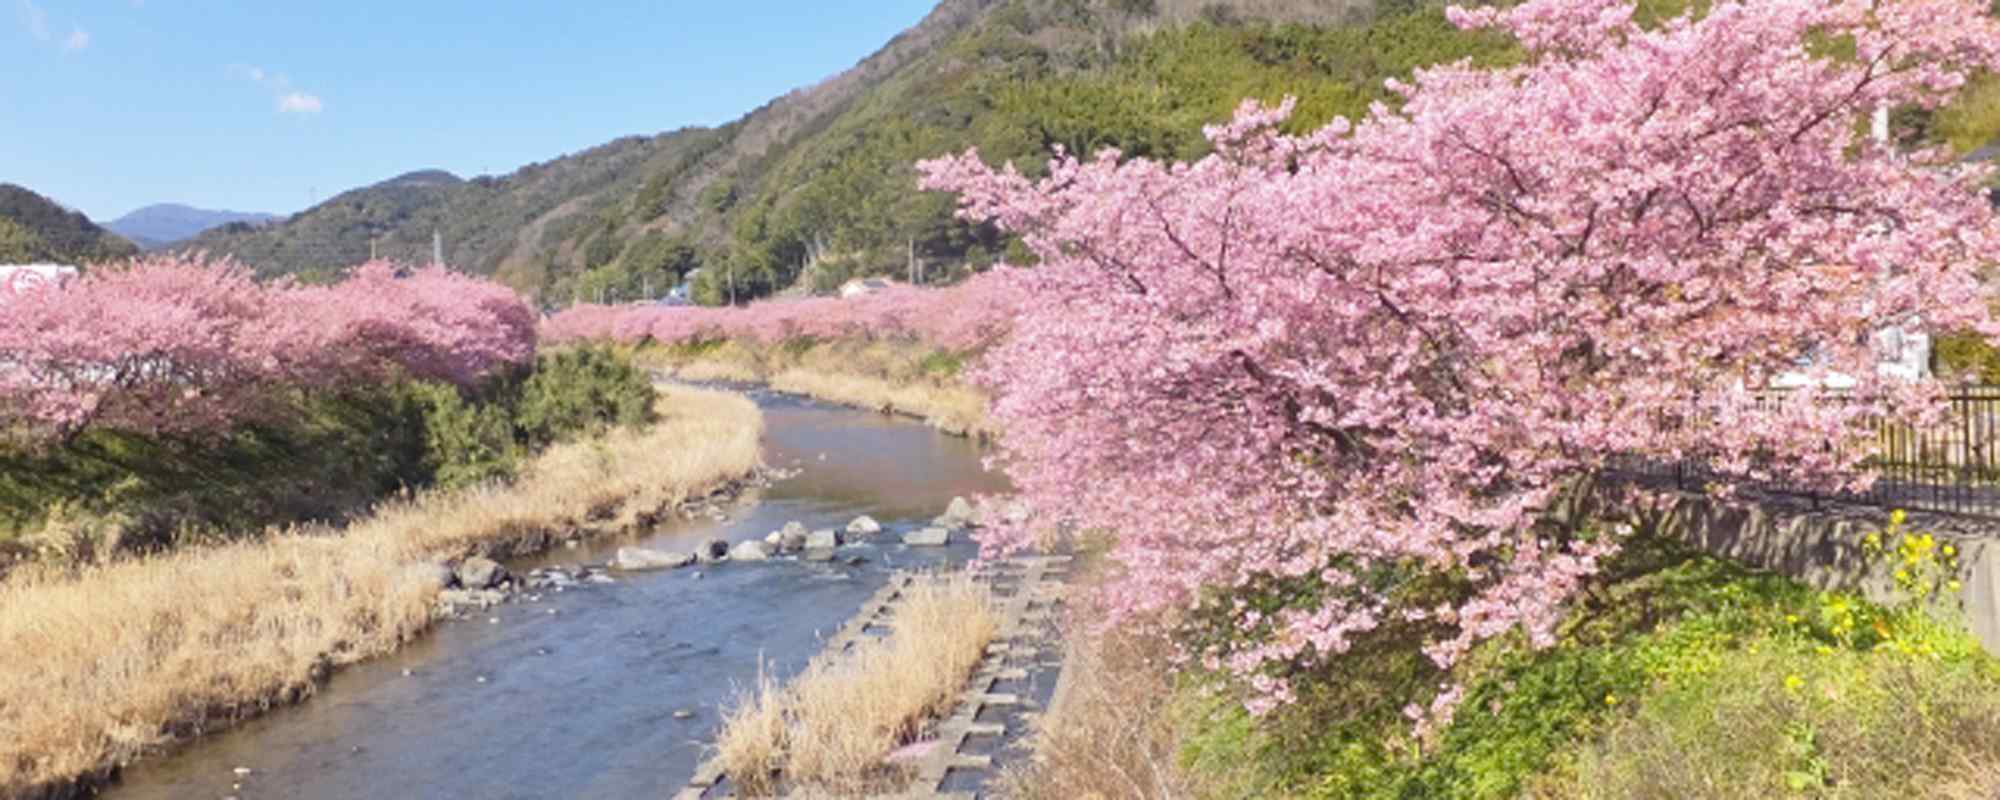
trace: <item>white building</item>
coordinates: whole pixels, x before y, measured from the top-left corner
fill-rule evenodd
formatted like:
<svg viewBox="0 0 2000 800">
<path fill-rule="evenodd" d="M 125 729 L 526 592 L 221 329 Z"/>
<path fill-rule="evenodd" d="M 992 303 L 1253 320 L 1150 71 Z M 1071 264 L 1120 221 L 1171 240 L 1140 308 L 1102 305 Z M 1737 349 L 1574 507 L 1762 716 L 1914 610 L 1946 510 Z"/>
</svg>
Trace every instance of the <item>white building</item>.
<svg viewBox="0 0 2000 800">
<path fill-rule="evenodd" d="M 1878 329 L 1870 340 L 1876 356 L 1875 372 L 1878 376 L 1909 382 L 1918 381 L 1932 377 L 1931 362 L 1933 344 L 1931 336 L 1920 328 L 1920 322 L 1907 327 L 1891 325 Z M 1781 374 L 1771 381 L 1771 389 L 1796 389 L 1810 387 L 1841 390 L 1854 388 L 1858 382 L 1853 376 L 1835 372 L 1814 374 L 1803 369 Z M 1814 367 L 1814 359 L 1810 356 L 1801 357 L 1798 367 Z"/>
</svg>

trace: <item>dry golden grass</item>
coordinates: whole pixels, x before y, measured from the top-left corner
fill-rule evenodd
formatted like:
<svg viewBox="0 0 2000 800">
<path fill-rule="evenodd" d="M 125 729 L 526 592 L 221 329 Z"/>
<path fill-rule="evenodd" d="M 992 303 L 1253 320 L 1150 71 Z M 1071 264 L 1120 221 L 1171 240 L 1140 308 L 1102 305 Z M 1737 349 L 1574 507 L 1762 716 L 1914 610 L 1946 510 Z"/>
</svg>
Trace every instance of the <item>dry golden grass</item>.
<svg viewBox="0 0 2000 800">
<path fill-rule="evenodd" d="M 756 466 L 762 419 L 754 405 L 737 395 L 664 386 L 660 399 L 661 421 L 644 433 L 562 445 L 545 452 L 511 486 L 426 496 L 390 505 L 343 531 L 312 527 L 265 539 L 89 568 L 74 574 L 27 570 L 0 585 L 0 798 L 27 795 L 123 764 L 164 744 L 307 695 L 328 669 L 390 651 L 427 628 L 439 587 L 435 562 L 474 551 L 515 552 L 573 526 L 592 530 L 632 523 Z"/>
<path fill-rule="evenodd" d="M 1006 771 L 999 786 L 1001 795 L 1018 800 L 1166 800 L 1187 797 L 1225 796 L 1229 794 L 1197 788 L 1178 762 L 1181 744 L 1179 716 L 1170 710 L 1174 689 L 1168 664 L 1172 646 L 1162 638 L 1135 631 L 1112 630 L 1099 637 L 1073 636 L 1065 660 L 1063 682 L 1047 714 L 1038 722 L 1032 738 L 1033 758 Z"/>
<path fill-rule="evenodd" d="M 849 795 L 882 790 L 902 777 L 882 759 L 894 749 L 912 740 L 926 722 L 947 712 L 998 631 L 1000 622 L 989 588 L 963 575 L 916 582 L 895 607 L 891 634 L 885 639 L 862 639 L 845 653 L 829 653 L 815 660 L 788 688 L 765 687 L 741 699 L 729 716 L 717 748 L 725 770 L 740 793 L 753 796 L 773 793 L 779 783 L 810 794 Z"/>
<path fill-rule="evenodd" d="M 799 394 L 838 404 L 916 417 L 941 430 L 959 435 L 990 436 L 985 417 L 986 399 L 979 392 L 957 385 L 932 382 L 895 383 L 879 378 L 795 368 L 774 376 L 768 384 L 778 391 Z"/>
<path fill-rule="evenodd" d="M 734 704 L 724 715 L 722 732 L 717 741 L 718 758 L 726 766 L 736 793 L 747 796 L 770 796 L 778 790 L 776 780 L 786 739 L 787 724 L 785 713 L 790 702 L 788 693 L 768 676 L 760 667 L 757 684 L 739 693 Z"/>
<path fill-rule="evenodd" d="M 987 397 L 952 377 L 926 371 L 926 360 L 937 352 L 932 348 L 910 341 L 850 339 L 817 342 L 807 347 L 760 345 L 733 340 L 696 347 L 641 347 L 632 354 L 641 365 L 665 371 L 682 380 L 764 383 L 774 389 L 832 403 L 918 418 L 941 430 L 960 436 L 990 437 L 997 433 L 986 417 Z"/>
<path fill-rule="evenodd" d="M 651 346 L 635 348 L 630 355 L 642 366 L 665 371 L 680 379 L 688 381 L 763 382 L 767 376 L 762 348 L 753 349 L 740 342 L 732 340 L 697 348 Z"/>
</svg>

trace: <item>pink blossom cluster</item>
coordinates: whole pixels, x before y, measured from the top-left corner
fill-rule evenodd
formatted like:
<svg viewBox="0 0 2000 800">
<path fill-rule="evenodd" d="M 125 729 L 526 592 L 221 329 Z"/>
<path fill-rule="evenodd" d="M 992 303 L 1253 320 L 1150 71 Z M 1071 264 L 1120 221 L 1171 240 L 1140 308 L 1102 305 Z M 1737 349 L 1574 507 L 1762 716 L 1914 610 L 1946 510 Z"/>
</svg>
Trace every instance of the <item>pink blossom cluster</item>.
<svg viewBox="0 0 2000 800">
<path fill-rule="evenodd" d="M 535 349 L 534 313 L 511 289 L 439 267 L 407 270 L 383 261 L 361 265 L 337 285 L 260 284 L 235 263 L 199 256 L 155 255 L 124 265 L 105 265 L 63 280 L 0 287 L 0 433 L 33 439 L 63 439 L 92 426 L 152 434 L 224 430 L 265 411 L 276 392 L 332 388 L 408 376 L 470 386 L 505 366 L 528 362 Z"/>
<path fill-rule="evenodd" d="M 1278 131 L 1290 108 L 1246 104 L 1234 122 L 1208 130 L 1216 154 L 1195 163 L 1058 157 L 1042 181 L 983 163 L 976 152 L 923 164 L 926 188 L 959 191 L 963 216 L 1022 235 L 1043 263 L 1018 278 L 1029 302 L 973 373 L 992 393 L 1009 475 L 1051 528 L 1113 532 L 1125 574 L 1107 590 L 1113 610 L 1138 613 L 1191 605 L 1215 591 L 1293 580 L 1319 589 L 1282 613 L 1241 618 L 1242 641 L 1204 655 L 1258 687 L 1260 711 L 1287 701 L 1287 670 L 1333 659 L 1389 620 L 1420 620 L 1433 632 L 1425 653 L 1446 670 L 1476 643 L 1514 632 L 1547 645 L 1567 600 L 1617 546 L 1618 535 L 1549 525 L 1552 501 L 1615 455 L 1697 460 L 1736 474 L 1784 474 L 1833 483 L 1864 479 L 1876 418 L 1937 412 L 1939 386 L 1878 378 L 1869 342 L 1884 324 L 1997 332 L 1979 272 L 2000 262 L 2000 224 L 1977 188 L 1987 173 L 1932 152 L 1899 153 L 1860 137 L 1858 121 L 1880 107 L 1944 102 L 1973 70 L 2000 67 L 2000 25 L 1972 0 L 1721 0 L 1694 15 L 1642 30 L 1623 0 L 1533 0 L 1451 14 L 1458 22 L 1508 29 L 1530 50 L 1523 65 L 1495 71 L 1439 65 L 1394 86 L 1406 102 L 1295 137 Z M 1857 379 L 1836 401 L 1806 389 L 1777 402 L 1758 390 L 1776 375 L 1802 370 Z M 1036 532 L 1000 527 L 986 543 L 1001 550 L 1028 545 Z M 1853 41 L 1858 58 L 1824 58 L 1808 41 Z M 1458 695 L 1450 686 L 1418 716 L 1447 719 Z M 1453 590 L 1447 601 L 1410 590 L 1410 574 Z"/>
<path fill-rule="evenodd" d="M 945 288 L 926 288 L 898 285 L 850 298 L 821 297 L 797 300 L 766 300 L 742 307 L 636 306 L 577 305 L 554 316 L 544 324 L 542 335 L 551 342 L 586 340 L 680 342 L 736 338 L 768 344 L 796 337 L 839 338 L 907 338 L 950 349 L 971 350 L 1002 337 L 1027 296 L 1018 269 L 998 268 Z"/>
</svg>

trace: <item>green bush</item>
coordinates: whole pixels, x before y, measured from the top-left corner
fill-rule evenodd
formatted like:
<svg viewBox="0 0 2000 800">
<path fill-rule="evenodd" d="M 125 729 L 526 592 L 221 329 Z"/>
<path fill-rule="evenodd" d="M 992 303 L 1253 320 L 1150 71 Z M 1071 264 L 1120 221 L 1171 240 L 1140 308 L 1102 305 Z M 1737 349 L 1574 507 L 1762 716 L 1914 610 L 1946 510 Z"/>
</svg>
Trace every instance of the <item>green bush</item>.
<svg viewBox="0 0 2000 800">
<path fill-rule="evenodd" d="M 423 410 L 427 476 L 438 485 L 453 488 L 512 478 L 523 452 L 507 408 L 499 403 L 469 401 L 450 385 L 420 384 L 411 389 Z"/>
<path fill-rule="evenodd" d="M 576 348 L 540 357 L 534 373 L 522 385 L 513 418 L 523 443 L 538 449 L 560 439 L 613 426 L 639 427 L 652 423 L 654 395 L 649 377 L 625 357 L 606 347 Z"/>
<path fill-rule="evenodd" d="M 1294 686 L 1301 701 L 1261 721 L 1248 719 L 1227 682 L 1215 676 L 1192 682 L 1177 705 L 1201 709 L 1184 722 L 1183 766 L 1227 795 L 1329 798 L 1685 797 L 1836 797 L 1927 796 L 1944 775 L 2000 754 L 2000 667 L 1982 652 L 1960 622 L 1931 611 L 1923 596 L 1949 586 L 1950 548 L 1892 525 L 1867 545 L 1915 601 L 1890 609 L 1645 538 L 1634 541 L 1572 612 L 1555 647 L 1533 651 L 1518 639 L 1491 642 L 1471 654 L 1450 677 L 1465 686 L 1465 697 L 1451 724 L 1428 740 L 1416 741 L 1397 707 L 1426 700 L 1439 681 L 1405 650 L 1361 648 Z M 1996 785 L 1974 785 L 1966 796 L 1990 796 Z"/>
<path fill-rule="evenodd" d="M 118 516 L 129 520 L 128 544 L 163 544 L 187 530 L 257 531 L 266 525 L 308 519 L 333 519 L 403 486 L 429 483 L 423 410 L 411 392 L 373 388 L 328 396 L 280 398 L 271 422 L 239 428 L 223 437 L 151 437 L 92 429 L 61 445 L 38 448 L 0 445 L 0 540 L 33 532 L 47 523 L 49 510 L 60 507 L 77 516 Z"/>
<path fill-rule="evenodd" d="M 2000 350 L 1996 350 L 1984 337 L 1971 333 L 1952 333 L 1937 336 L 1934 341 L 1934 369 L 1942 377 L 1990 385 L 2000 383 Z"/>
<path fill-rule="evenodd" d="M 39 533 L 53 524 L 84 525 L 93 518 L 115 519 L 120 548 L 159 549 L 191 536 L 202 539 L 260 533 L 266 526 L 314 520 L 337 520 L 396 491 L 434 486 L 458 487 L 511 477 L 528 455 L 556 441 L 617 426 L 643 426 L 653 420 L 653 393 L 645 374 L 613 349 L 582 349 L 542 355 L 533 369 L 501 379 L 469 395 L 440 384 L 404 383 L 321 395 L 272 398 L 279 406 L 266 423 L 244 426 L 219 437 L 155 437 L 91 430 L 65 443 L 42 448 L 0 445 L 0 541 Z"/>
</svg>

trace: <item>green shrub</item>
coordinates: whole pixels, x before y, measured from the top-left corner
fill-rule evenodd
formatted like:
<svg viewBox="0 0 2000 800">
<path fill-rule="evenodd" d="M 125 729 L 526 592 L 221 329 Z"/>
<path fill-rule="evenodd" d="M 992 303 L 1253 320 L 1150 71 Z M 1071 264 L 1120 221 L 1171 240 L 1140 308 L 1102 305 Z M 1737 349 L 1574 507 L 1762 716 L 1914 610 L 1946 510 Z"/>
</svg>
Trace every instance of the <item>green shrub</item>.
<svg viewBox="0 0 2000 800">
<path fill-rule="evenodd" d="M 205 539 L 258 534 L 268 526 L 313 520 L 337 520 L 396 491 L 433 486 L 457 487 L 510 477 L 528 454 L 555 441 L 617 425 L 636 426 L 651 422 L 653 395 L 647 376 L 616 351 L 586 349 L 543 355 L 531 371 L 501 379 L 469 395 L 445 385 L 406 383 L 320 395 L 271 398 L 279 406 L 265 423 L 243 426 L 224 435 L 195 438 L 156 437 L 92 430 L 60 445 L 38 449 L 0 445 L 0 541 L 64 529 L 102 529 L 92 518 L 117 521 L 101 539 L 117 541 L 117 549 L 159 549 L 188 538 Z"/>
<path fill-rule="evenodd" d="M 649 377 L 627 358 L 607 347 L 576 348 L 539 357 L 534 373 L 522 383 L 513 418 L 522 442 L 537 449 L 562 438 L 615 426 L 638 427 L 652 423 L 654 395 Z"/>
<path fill-rule="evenodd" d="M 1250 721 L 1221 677 L 1192 681 L 1179 703 L 1201 709 L 1184 722 L 1183 766 L 1227 795 L 1350 798 L 1658 797 L 1921 796 L 1968 763 L 1985 763 L 2000 753 L 2000 665 L 1984 654 L 1959 621 L 1931 610 L 1930 593 L 1950 590 L 1950 548 L 1927 536 L 1902 530 L 1899 515 L 1888 529 L 1868 539 L 1863 549 L 1884 560 L 1909 600 L 1893 609 L 1806 586 L 1646 537 L 1631 542 L 1561 628 L 1557 646 L 1533 651 L 1518 639 L 1493 641 L 1473 652 L 1450 677 L 1465 686 L 1465 698 L 1451 724 L 1425 742 L 1412 740 L 1408 721 L 1393 712 L 1404 703 L 1424 700 L 1439 678 L 1395 648 L 1359 649 L 1295 686 L 1301 701 L 1262 721 Z M 1989 796 L 1996 785 L 1974 785 L 1967 796 Z"/>
<path fill-rule="evenodd" d="M 939 350 L 926 354 L 919 364 L 920 371 L 927 376 L 946 379 L 957 377 L 962 371 L 969 355 L 963 351 Z"/>
<path fill-rule="evenodd" d="M 513 477 L 522 453 L 514 428 L 504 404 L 469 401 L 453 387 L 437 384 L 420 384 L 411 389 L 423 409 L 426 465 L 429 479 L 449 489 Z"/>
<path fill-rule="evenodd" d="M 254 532 L 267 525 L 309 519 L 334 519 L 402 486 L 428 483 L 423 411 L 410 392 L 387 389 L 368 389 L 331 396 L 280 398 L 271 422 L 243 427 L 222 436 L 175 438 L 91 430 L 63 444 L 40 449 L 0 445 L 0 539 L 36 532 L 47 522 L 49 509 L 64 508 L 73 516 L 117 516 L 128 520 L 127 544 L 162 544 L 190 528 Z"/>
<path fill-rule="evenodd" d="M 1971 333 L 1950 333 L 1937 336 L 1934 340 L 1934 369 L 1941 377 L 1990 385 L 2000 383 L 2000 350 L 1996 350 L 1984 337 Z"/>
</svg>

